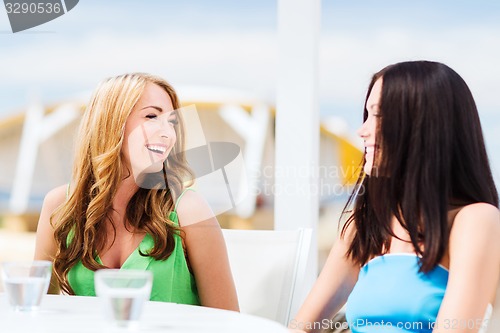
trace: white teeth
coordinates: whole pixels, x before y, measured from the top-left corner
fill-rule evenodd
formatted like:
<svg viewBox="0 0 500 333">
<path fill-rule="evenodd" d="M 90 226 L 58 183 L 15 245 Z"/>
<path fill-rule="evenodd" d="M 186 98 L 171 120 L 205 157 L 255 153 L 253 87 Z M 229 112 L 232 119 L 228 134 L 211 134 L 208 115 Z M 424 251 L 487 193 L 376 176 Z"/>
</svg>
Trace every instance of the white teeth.
<svg viewBox="0 0 500 333">
<path fill-rule="evenodd" d="M 368 146 L 370 147 L 365 147 L 365 152 L 368 153 L 373 153 L 375 151 L 375 147 L 373 146 Z"/>
<path fill-rule="evenodd" d="M 154 145 L 150 145 L 146 146 L 148 150 L 149 150 L 156 153 L 164 154 L 166 151 L 166 147 Z"/>
</svg>

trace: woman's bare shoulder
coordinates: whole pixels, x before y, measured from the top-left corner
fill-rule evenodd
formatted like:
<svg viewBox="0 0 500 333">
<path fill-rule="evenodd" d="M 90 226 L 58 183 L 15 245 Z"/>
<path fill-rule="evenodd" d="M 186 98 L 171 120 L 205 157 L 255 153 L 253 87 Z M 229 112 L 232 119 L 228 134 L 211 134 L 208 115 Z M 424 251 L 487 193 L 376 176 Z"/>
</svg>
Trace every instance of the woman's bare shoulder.
<svg viewBox="0 0 500 333">
<path fill-rule="evenodd" d="M 67 193 L 68 185 L 62 185 L 49 191 L 45 196 L 42 208 L 40 215 L 40 219 L 39 223 L 43 223 L 45 221 L 49 222 L 51 216 L 57 208 L 63 204 L 67 199 Z"/>
<path fill-rule="evenodd" d="M 67 198 L 67 195 L 68 185 L 66 184 L 57 187 L 49 191 L 46 195 L 44 201 L 44 206 L 54 207 L 55 208 L 62 204 Z"/>
<path fill-rule="evenodd" d="M 465 206 L 458 212 L 454 220 L 453 227 L 464 228 L 471 227 L 471 225 L 479 228 L 496 229 L 500 228 L 500 212 L 498 208 L 493 205 L 487 203 L 479 202 L 481 203 L 476 203 Z"/>
<path fill-rule="evenodd" d="M 500 212 L 498 208 L 488 203 L 475 203 L 463 207 L 457 214 L 453 222 L 453 223 L 450 235 L 450 246 L 453 246 L 455 242 L 457 246 L 464 246 L 464 240 L 470 245 L 484 246 L 491 242 L 498 243 L 498 239 L 500 239 Z"/>
<path fill-rule="evenodd" d="M 206 221 L 213 219 L 215 215 L 206 200 L 202 194 L 196 191 L 187 190 L 184 194 L 180 200 L 177 208 L 177 212 L 179 217 L 179 222 L 182 228 L 184 227 L 201 222 Z"/>
</svg>

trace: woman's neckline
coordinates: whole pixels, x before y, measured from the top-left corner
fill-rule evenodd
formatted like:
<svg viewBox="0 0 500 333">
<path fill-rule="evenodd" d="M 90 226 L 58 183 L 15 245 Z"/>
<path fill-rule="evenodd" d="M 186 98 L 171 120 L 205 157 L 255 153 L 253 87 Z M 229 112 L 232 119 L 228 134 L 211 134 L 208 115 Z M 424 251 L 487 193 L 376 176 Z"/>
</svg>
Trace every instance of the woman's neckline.
<svg viewBox="0 0 500 333">
<path fill-rule="evenodd" d="M 366 264 L 362 266 L 362 268 L 366 267 L 366 266 L 374 261 L 380 260 L 381 258 L 388 257 L 406 256 L 409 257 L 419 257 L 417 254 L 408 252 L 398 252 L 394 253 L 386 253 L 375 257 L 369 260 Z M 439 264 L 435 267 L 439 267 L 449 273 L 449 269 L 442 265 L 443 264 Z"/>
</svg>

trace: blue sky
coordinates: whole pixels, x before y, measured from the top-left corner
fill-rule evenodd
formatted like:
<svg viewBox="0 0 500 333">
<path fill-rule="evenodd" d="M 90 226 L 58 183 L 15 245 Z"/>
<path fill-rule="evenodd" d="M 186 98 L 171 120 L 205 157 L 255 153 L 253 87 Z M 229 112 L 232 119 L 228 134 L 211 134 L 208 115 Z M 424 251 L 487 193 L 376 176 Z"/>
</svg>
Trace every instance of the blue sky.
<svg viewBox="0 0 500 333">
<path fill-rule="evenodd" d="M 4 7 L 0 11 L 0 117 L 25 105 L 33 94 L 45 101 L 55 101 L 68 98 L 83 91 L 89 91 L 104 77 L 130 71 L 145 71 L 161 75 L 173 83 L 234 87 L 273 99 L 275 92 L 277 53 L 277 2 L 272 0 L 236 1 L 225 0 L 197 1 L 82 0 L 71 12 L 48 23 L 21 33 L 12 34 Z M 500 102 L 497 96 L 500 87 L 500 2 L 489 0 L 428 0 L 412 1 L 390 0 L 324 0 L 322 4 L 322 21 L 320 55 L 320 103 L 322 116 L 334 115 L 344 118 L 353 134 L 360 121 L 364 93 L 371 74 L 390 63 L 406 60 L 425 59 L 441 61 L 449 65 L 462 75 L 475 95 L 483 124 L 489 152 L 494 162 L 495 174 L 500 179 Z"/>
</svg>

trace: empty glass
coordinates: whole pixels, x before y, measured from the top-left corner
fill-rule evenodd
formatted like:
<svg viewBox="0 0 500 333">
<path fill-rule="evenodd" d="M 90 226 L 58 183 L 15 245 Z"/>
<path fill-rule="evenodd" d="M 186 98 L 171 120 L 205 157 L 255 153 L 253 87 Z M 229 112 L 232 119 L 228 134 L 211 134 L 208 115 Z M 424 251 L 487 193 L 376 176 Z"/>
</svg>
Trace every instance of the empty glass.
<svg viewBox="0 0 500 333">
<path fill-rule="evenodd" d="M 148 271 L 109 269 L 97 270 L 95 276 L 95 285 L 96 295 L 102 299 L 104 305 L 106 317 L 114 322 L 121 327 L 134 327 L 138 325 L 144 302 L 149 300 L 152 286 L 152 273 Z"/>
<path fill-rule="evenodd" d="M 9 302 L 12 307 L 15 311 L 33 311 L 39 308 L 43 295 L 47 293 L 50 282 L 52 270 L 52 263 L 49 261 L 13 261 L 9 262 L 5 262 L 1 264 L 1 271 L 4 288 Z"/>
</svg>

